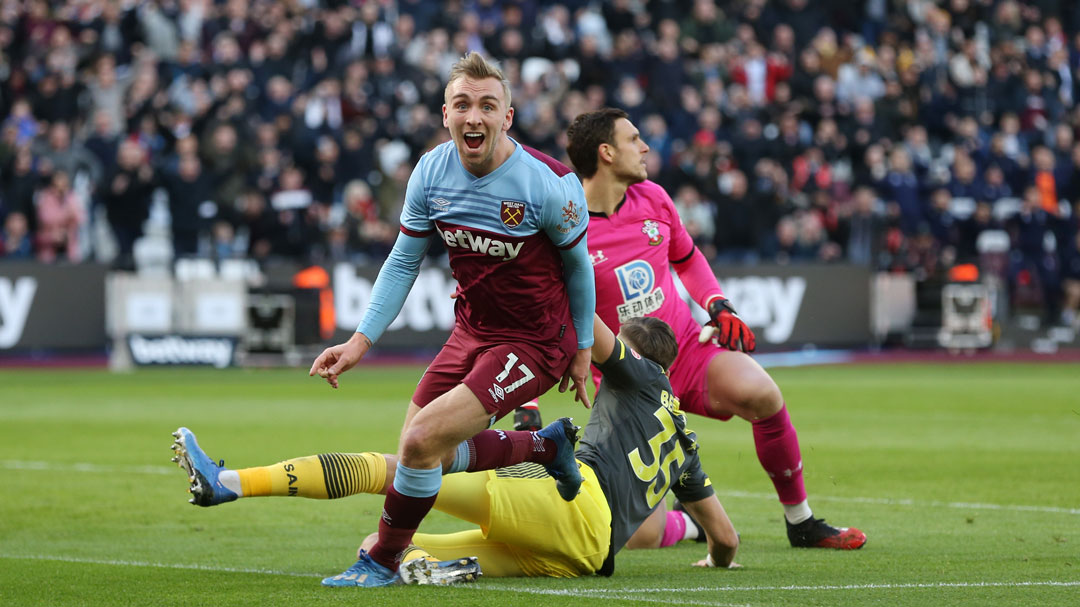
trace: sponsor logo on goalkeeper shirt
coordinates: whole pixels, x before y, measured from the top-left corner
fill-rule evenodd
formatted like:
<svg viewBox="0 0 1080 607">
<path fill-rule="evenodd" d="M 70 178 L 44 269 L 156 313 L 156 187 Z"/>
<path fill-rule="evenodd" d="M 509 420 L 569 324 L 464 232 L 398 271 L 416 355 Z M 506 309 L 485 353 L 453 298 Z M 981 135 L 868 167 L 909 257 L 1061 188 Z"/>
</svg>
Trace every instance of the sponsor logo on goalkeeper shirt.
<svg viewBox="0 0 1080 607">
<path fill-rule="evenodd" d="M 615 269 L 615 273 L 624 302 L 616 307 L 620 324 L 632 318 L 644 316 L 659 309 L 665 300 L 665 296 L 662 289 L 655 286 L 655 276 L 652 266 L 644 260 L 634 260 Z"/>
</svg>

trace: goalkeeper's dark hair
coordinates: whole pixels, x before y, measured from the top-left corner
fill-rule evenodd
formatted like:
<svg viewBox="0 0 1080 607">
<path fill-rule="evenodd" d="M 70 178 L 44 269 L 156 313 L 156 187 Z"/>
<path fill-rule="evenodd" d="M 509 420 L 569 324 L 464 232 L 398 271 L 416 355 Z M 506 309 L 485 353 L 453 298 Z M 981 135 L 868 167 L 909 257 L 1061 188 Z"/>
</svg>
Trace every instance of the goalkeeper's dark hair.
<svg viewBox="0 0 1080 607">
<path fill-rule="evenodd" d="M 678 346 L 675 334 L 667 323 L 657 318 L 649 317 L 631 318 L 620 326 L 620 335 L 627 344 L 637 352 L 646 358 L 661 365 L 666 371 L 678 355 Z"/>
<path fill-rule="evenodd" d="M 578 115 L 567 129 L 567 153 L 579 176 L 585 178 L 592 178 L 598 170 L 598 146 L 604 143 L 614 144 L 614 126 L 616 121 L 621 118 L 629 119 L 628 113 L 620 109 L 608 107 Z"/>
</svg>

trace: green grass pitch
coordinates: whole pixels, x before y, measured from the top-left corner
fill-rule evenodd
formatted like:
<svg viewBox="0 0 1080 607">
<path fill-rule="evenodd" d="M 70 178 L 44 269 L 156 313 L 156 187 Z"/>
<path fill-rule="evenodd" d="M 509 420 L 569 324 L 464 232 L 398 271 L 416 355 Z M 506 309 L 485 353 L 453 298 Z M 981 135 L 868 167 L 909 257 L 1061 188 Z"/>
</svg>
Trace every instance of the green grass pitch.
<svg viewBox="0 0 1080 607">
<path fill-rule="evenodd" d="M 482 578 L 477 584 L 454 588 L 324 589 L 318 580 L 350 566 L 358 541 L 375 528 L 382 497 L 358 496 L 342 500 L 262 499 L 203 509 L 188 505 L 184 473 L 169 462 L 170 432 L 185 424 L 194 430 L 208 453 L 234 467 L 268 464 L 291 457 L 330 451 L 394 451 L 405 406 L 422 368 L 361 367 L 345 375 L 338 392 L 298 370 L 168 370 L 113 374 L 98 370 L 0 369 L 0 605 L 544 605 L 1080 605 L 1080 377 L 1074 364 L 971 364 L 839 366 L 773 370 L 799 430 L 811 507 L 834 524 L 860 526 L 870 538 L 863 550 L 850 553 L 790 549 L 772 487 L 757 463 L 748 423 L 689 418 L 701 441 L 704 464 L 743 539 L 737 571 L 695 569 L 688 564 L 705 554 L 700 544 L 687 543 L 661 550 L 619 553 L 615 577 L 565 580 Z M 554 392 L 541 400 L 545 419 L 569 413 L 583 423 L 589 412 Z M 436 512 L 423 525 L 427 531 L 458 530 L 465 525 Z"/>
</svg>

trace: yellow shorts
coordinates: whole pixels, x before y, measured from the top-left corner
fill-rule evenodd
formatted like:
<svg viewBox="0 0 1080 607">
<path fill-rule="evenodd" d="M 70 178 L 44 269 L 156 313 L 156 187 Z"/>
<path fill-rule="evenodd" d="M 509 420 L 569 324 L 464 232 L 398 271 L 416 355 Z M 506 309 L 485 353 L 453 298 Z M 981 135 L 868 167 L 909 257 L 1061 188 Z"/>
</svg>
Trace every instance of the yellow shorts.
<svg viewBox="0 0 1080 607">
<path fill-rule="evenodd" d="M 609 551 L 611 512 L 594 472 L 582 463 L 580 469 L 584 480 L 580 494 L 570 503 L 559 497 L 553 478 L 546 476 L 532 478 L 527 466 L 462 475 L 457 474 L 445 476 L 436 509 L 444 505 L 475 503 L 477 511 L 488 506 L 487 516 L 473 517 L 445 508 L 449 513 L 480 524 L 479 530 L 443 535 L 417 534 L 413 542 L 439 559 L 478 556 L 482 568 L 488 576 L 514 575 L 560 577 L 575 577 L 595 573 L 602 565 Z M 486 492 L 487 504 L 477 504 L 481 499 L 480 492 Z"/>
</svg>

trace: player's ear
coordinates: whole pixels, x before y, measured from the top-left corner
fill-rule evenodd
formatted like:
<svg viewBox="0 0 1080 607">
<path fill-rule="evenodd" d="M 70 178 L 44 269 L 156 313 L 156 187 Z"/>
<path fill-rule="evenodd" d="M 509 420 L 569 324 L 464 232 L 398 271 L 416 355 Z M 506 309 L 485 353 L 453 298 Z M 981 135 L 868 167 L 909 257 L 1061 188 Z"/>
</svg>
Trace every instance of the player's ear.
<svg viewBox="0 0 1080 607">
<path fill-rule="evenodd" d="M 449 128 L 448 119 L 448 108 L 445 102 L 442 106 L 443 126 L 445 128 Z"/>
<path fill-rule="evenodd" d="M 513 122 L 514 109 L 511 105 L 507 110 L 502 127 L 502 131 L 504 132 L 508 131 L 511 127 Z"/>
<path fill-rule="evenodd" d="M 599 159 L 606 163 L 612 163 L 614 158 L 614 146 L 608 143 L 601 143 L 598 148 L 598 155 Z"/>
</svg>

